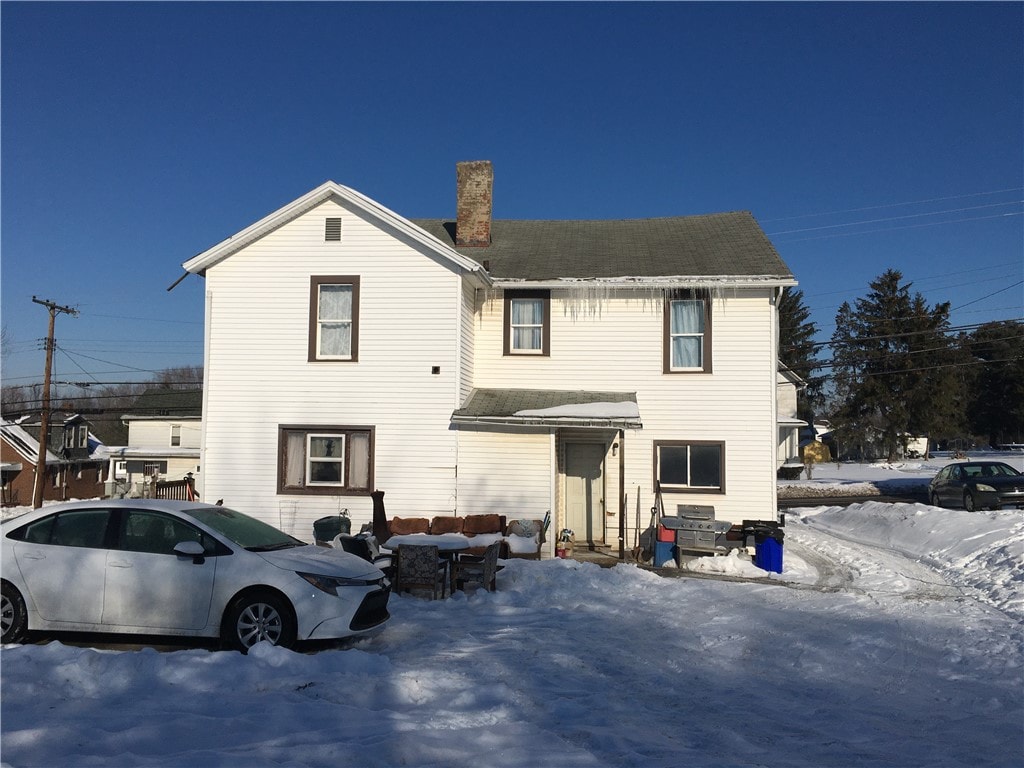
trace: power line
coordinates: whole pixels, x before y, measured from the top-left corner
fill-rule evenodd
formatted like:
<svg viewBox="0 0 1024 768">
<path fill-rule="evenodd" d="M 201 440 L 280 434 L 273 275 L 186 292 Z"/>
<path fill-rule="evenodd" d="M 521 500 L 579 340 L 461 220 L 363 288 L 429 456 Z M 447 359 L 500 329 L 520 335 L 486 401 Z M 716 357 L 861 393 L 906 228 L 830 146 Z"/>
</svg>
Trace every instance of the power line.
<svg viewBox="0 0 1024 768">
<path fill-rule="evenodd" d="M 1024 279 L 1016 283 L 967 303 L 950 309 L 950 312 L 955 311 L 979 302 L 991 297 L 1012 289 L 1019 286 L 1024 285 Z"/>
<path fill-rule="evenodd" d="M 781 231 L 772 233 L 765 233 L 769 236 L 797 233 L 854 226 L 924 217 L 942 215 L 949 213 L 958 213 L 966 211 L 977 210 L 1024 203 L 1024 199 L 997 203 L 931 212 L 927 212 L 860 221 Z"/>
<path fill-rule="evenodd" d="M 788 241 L 784 244 L 790 244 L 839 237 L 844 237 L 882 232 L 893 232 L 905 229 L 918 228 L 991 219 L 1024 215 L 1024 212 L 1014 212 L 987 216 L 971 217 L 946 221 L 881 228 L 856 232 L 836 233 L 814 237 L 796 239 Z"/>
<path fill-rule="evenodd" d="M 900 202 L 817 213 L 805 214 L 762 220 L 762 223 L 824 216 L 858 212 L 903 206 L 914 205 L 958 199 L 962 199 L 974 197 L 1020 191 L 1024 186 L 1005 189 L 933 198 L 921 200 Z"/>
</svg>

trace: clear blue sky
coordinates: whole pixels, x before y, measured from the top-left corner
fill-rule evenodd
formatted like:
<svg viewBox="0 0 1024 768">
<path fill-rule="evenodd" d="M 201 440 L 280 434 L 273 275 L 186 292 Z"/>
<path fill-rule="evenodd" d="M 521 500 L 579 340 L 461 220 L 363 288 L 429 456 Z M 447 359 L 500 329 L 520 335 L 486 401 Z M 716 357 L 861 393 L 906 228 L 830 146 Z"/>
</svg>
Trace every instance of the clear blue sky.
<svg viewBox="0 0 1024 768">
<path fill-rule="evenodd" d="M 888 268 L 898 268 L 930 302 L 952 301 L 955 326 L 1024 316 L 1024 190 L 1023 7 L 1021 3 L 697 4 L 4 3 L 0 7 L 2 42 L 2 259 L 3 383 L 25 384 L 42 379 L 47 314 L 32 295 L 80 310 L 57 319 L 57 381 L 143 380 L 166 366 L 202 365 L 203 280 L 192 275 L 168 294 L 185 260 L 329 179 L 354 188 L 409 218 L 453 216 L 456 161 L 490 159 L 495 165 L 495 217 L 542 219 L 638 218 L 750 209 L 796 275 L 815 319 L 827 338 L 839 303 L 866 294 L 868 283 Z"/>
</svg>

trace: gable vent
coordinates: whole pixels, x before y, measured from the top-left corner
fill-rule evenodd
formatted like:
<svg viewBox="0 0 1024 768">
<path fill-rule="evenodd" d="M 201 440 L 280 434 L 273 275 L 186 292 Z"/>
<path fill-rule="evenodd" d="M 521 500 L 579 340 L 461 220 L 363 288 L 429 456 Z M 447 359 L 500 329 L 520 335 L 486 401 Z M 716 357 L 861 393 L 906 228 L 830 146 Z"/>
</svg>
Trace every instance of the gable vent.
<svg viewBox="0 0 1024 768">
<path fill-rule="evenodd" d="M 331 217 L 325 219 L 325 241 L 341 241 L 341 233 L 342 219 L 339 217 Z"/>
</svg>

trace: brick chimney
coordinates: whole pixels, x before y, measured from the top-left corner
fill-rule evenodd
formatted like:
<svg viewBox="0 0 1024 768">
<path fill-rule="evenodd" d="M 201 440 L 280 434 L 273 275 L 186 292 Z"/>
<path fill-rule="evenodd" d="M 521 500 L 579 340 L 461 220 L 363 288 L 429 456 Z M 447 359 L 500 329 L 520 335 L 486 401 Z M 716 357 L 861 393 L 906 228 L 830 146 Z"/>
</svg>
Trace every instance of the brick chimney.
<svg viewBox="0 0 1024 768">
<path fill-rule="evenodd" d="M 456 246 L 490 246 L 491 238 L 493 169 L 491 161 L 458 162 L 456 167 L 457 183 L 457 201 Z"/>
</svg>

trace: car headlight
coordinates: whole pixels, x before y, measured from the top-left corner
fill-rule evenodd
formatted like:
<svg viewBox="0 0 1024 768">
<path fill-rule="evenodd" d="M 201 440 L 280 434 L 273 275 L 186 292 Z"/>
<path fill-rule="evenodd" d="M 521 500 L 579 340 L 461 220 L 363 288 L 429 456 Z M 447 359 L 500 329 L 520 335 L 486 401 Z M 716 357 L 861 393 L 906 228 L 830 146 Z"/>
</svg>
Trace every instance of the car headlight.
<svg viewBox="0 0 1024 768">
<path fill-rule="evenodd" d="M 338 587 L 383 586 L 384 578 L 369 579 L 343 578 L 300 572 L 295 573 L 300 577 L 316 588 L 326 593 L 336 596 Z"/>
<path fill-rule="evenodd" d="M 987 484 L 981 483 L 977 483 L 976 487 L 978 491 L 987 492 L 994 492 L 997 490 L 992 486 Z"/>
</svg>

